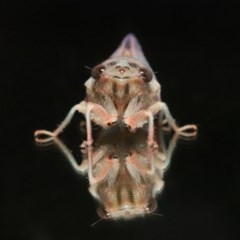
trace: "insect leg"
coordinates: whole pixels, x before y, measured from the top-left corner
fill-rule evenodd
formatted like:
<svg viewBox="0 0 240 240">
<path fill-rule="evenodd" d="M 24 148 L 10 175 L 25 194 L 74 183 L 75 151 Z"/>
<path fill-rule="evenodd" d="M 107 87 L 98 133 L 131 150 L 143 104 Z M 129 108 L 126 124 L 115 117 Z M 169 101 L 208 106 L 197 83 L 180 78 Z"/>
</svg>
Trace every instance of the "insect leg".
<svg viewBox="0 0 240 240">
<path fill-rule="evenodd" d="M 141 175 L 145 174 L 144 175 L 148 174 L 149 175 L 153 175 L 155 172 L 154 154 L 153 150 L 155 150 L 152 148 L 146 148 L 147 154 L 146 154 L 149 164 L 148 166 L 141 162 L 141 157 L 142 157 L 140 153 L 136 151 L 137 152 L 133 151 L 131 154 L 131 155 L 126 158 L 126 165 L 128 170 L 133 178 L 136 178 L 137 174 L 135 173 L 136 169 Z M 144 152 L 144 156 L 145 158 L 145 154 Z"/>
<path fill-rule="evenodd" d="M 89 119 L 90 119 L 97 124 L 103 127 L 104 128 L 106 128 L 113 125 L 113 124 L 117 122 L 118 118 L 117 119 L 117 115 L 110 114 L 100 105 L 96 103 L 89 102 L 87 103 L 86 120 Z"/>
<path fill-rule="evenodd" d="M 46 130 L 38 130 L 34 132 L 34 135 L 36 142 L 43 143 L 50 141 L 54 140 L 52 139 L 58 136 L 60 132 L 62 132 L 64 129 L 69 123 L 73 117 L 75 112 L 78 111 L 82 113 L 85 113 L 86 106 L 86 102 L 84 101 L 83 101 L 78 104 L 74 105 L 70 110 L 66 117 L 65 118 L 61 123 L 53 132 Z M 42 135 L 48 136 L 48 138 L 41 138 Z"/>
<path fill-rule="evenodd" d="M 187 137 L 195 136 L 197 133 L 197 126 L 193 124 L 183 125 L 185 126 L 180 127 L 176 124 L 175 120 L 172 116 L 165 102 L 159 102 L 160 108 L 161 106 L 161 112 L 162 110 L 164 114 L 168 122 L 168 123 L 173 130 L 180 135 Z M 189 130 L 193 131 L 191 132 L 185 132 Z"/>
<path fill-rule="evenodd" d="M 154 115 L 152 111 L 148 109 L 149 110 L 142 110 L 136 113 L 135 115 L 127 117 L 124 117 L 124 121 L 125 125 L 129 128 L 130 131 L 134 131 L 138 128 L 141 128 L 144 124 L 148 122 L 148 145 L 151 146 L 155 146 L 156 144 L 154 140 L 153 141 L 154 135 Z"/>
<path fill-rule="evenodd" d="M 108 127 L 112 125 L 117 122 L 117 117 L 113 115 L 111 115 L 100 105 L 96 103 L 88 102 L 86 104 L 85 119 L 86 117 L 87 138 L 87 141 L 84 141 L 82 145 L 80 146 L 83 148 L 87 146 L 91 146 L 93 141 L 92 134 L 92 130 L 91 121 L 92 121 L 101 126 L 104 128 Z"/>
</svg>

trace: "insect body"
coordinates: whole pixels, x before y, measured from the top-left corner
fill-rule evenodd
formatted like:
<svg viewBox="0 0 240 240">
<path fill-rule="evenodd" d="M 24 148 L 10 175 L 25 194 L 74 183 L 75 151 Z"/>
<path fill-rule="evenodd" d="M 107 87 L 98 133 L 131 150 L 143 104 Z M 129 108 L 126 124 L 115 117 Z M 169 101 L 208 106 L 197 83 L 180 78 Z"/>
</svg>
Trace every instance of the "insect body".
<svg viewBox="0 0 240 240">
<path fill-rule="evenodd" d="M 127 219 L 152 213 L 157 208 L 156 194 L 160 192 L 164 184 L 163 173 L 167 168 L 176 140 L 176 136 L 167 151 L 163 150 L 163 141 L 158 141 L 154 120 L 155 116 L 159 116 L 159 123 L 163 125 L 167 123 L 169 127 L 175 131 L 175 135 L 192 136 L 196 135 L 197 125 L 187 125 L 180 127 L 176 124 L 166 104 L 160 99 L 160 85 L 146 59 L 139 43 L 134 35 L 128 34 L 114 53 L 106 60 L 92 69 L 90 78 L 85 82 L 86 96 L 84 100 L 73 106 L 61 124 L 52 132 L 45 130 L 35 130 L 36 141 L 42 143 L 53 140 L 60 143 L 57 137 L 70 122 L 76 111 L 82 113 L 86 119 L 87 139 L 82 145 L 86 154 L 80 166 L 73 159 L 70 152 L 61 147 L 68 157 L 76 170 L 88 174 L 91 194 L 99 201 L 98 213 L 101 218 L 112 219 L 122 218 Z M 101 126 L 104 138 L 99 139 L 95 138 L 94 146 L 92 146 L 92 122 Z M 49 137 L 41 138 L 42 134 Z M 144 140 L 147 134 L 148 142 Z"/>
<path fill-rule="evenodd" d="M 86 92 L 86 98 L 78 104 L 72 107 L 72 108 L 64 120 L 54 132 L 43 130 L 39 130 L 35 132 L 36 141 L 41 142 L 46 142 L 57 136 L 68 124 L 76 111 L 85 114 L 87 131 L 87 141 L 82 145 L 89 146 L 93 143 L 91 121 L 105 128 L 107 128 L 115 124 L 119 124 L 126 127 L 132 132 L 148 123 L 148 146 L 154 146 L 155 142 L 153 138 L 154 126 L 154 116 L 159 115 L 164 116 L 168 124 L 173 130 L 181 135 L 188 136 L 195 136 L 197 128 L 196 125 L 186 125 L 182 127 L 178 127 L 170 113 L 166 104 L 160 98 L 160 85 L 156 78 L 145 57 L 138 41 L 133 34 L 128 34 L 123 40 L 118 49 L 111 55 L 109 59 L 94 67 L 91 72 L 91 77 L 85 82 Z M 46 139 L 40 138 L 42 134 L 51 137 Z M 187 130 L 192 130 L 192 132 L 187 132 Z"/>
</svg>

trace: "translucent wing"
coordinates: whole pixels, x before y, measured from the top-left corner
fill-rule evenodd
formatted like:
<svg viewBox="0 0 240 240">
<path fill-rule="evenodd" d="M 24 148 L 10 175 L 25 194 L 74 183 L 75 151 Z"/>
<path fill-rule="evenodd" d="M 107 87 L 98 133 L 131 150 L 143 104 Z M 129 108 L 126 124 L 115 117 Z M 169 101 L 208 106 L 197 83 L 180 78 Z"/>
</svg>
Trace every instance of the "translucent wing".
<svg viewBox="0 0 240 240">
<path fill-rule="evenodd" d="M 135 36 L 135 35 L 131 33 L 126 35 L 117 49 L 114 53 L 110 56 L 111 58 L 118 57 L 122 56 L 132 58 L 140 62 L 146 66 L 150 68 L 151 68 L 142 50 L 142 48 L 139 42 Z"/>
</svg>

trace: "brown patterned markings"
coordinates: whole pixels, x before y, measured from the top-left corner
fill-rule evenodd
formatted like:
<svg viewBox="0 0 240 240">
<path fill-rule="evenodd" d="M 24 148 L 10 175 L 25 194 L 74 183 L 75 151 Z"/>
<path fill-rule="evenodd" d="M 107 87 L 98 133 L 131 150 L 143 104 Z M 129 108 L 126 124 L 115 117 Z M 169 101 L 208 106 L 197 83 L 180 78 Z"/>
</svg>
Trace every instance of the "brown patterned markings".
<svg viewBox="0 0 240 240">
<path fill-rule="evenodd" d="M 129 93 L 130 88 L 128 83 L 127 83 L 124 88 L 124 94 L 126 95 L 130 94 Z"/>
</svg>

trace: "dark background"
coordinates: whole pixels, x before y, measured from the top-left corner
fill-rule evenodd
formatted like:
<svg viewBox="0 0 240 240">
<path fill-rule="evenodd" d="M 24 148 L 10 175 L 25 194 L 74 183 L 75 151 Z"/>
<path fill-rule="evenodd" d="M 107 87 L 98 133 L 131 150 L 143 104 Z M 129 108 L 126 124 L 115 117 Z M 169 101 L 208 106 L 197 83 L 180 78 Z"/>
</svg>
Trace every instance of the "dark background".
<svg viewBox="0 0 240 240">
<path fill-rule="evenodd" d="M 240 239 L 239 220 L 240 185 L 239 140 L 239 77 L 239 8 L 236 1 L 173 1 L 85 1 L 69 0 L 49 1 L 45 0 L 27 1 L 0 1 L 0 53 L 1 67 L 0 91 L 1 183 L 1 213 L 0 238 L 4 240 L 35 240 L 116 239 L 144 239 L 183 240 L 188 239 L 235 240 Z M 163 193 L 158 199 L 158 212 L 164 216 L 153 216 L 126 222 L 102 221 L 93 227 L 89 225 L 98 220 L 95 203 L 88 191 L 87 179 L 75 173 L 61 153 L 54 147 L 40 148 L 35 145 L 33 137 L 34 129 L 54 129 L 72 106 L 84 98 L 85 92 L 83 84 L 89 76 L 90 72 L 85 66 L 91 67 L 107 58 L 116 48 L 124 36 L 130 32 L 134 33 L 138 38 L 148 59 L 162 86 L 162 98 L 168 105 L 171 111 L 180 124 L 195 123 L 199 125 L 199 137 L 193 141 L 179 141 L 170 168 L 165 176 L 166 186 Z M 75 146 L 73 150 L 77 159 L 82 160 L 77 146 L 83 139 L 76 132 L 79 119 L 77 115 L 64 135 L 65 140 Z"/>
</svg>

